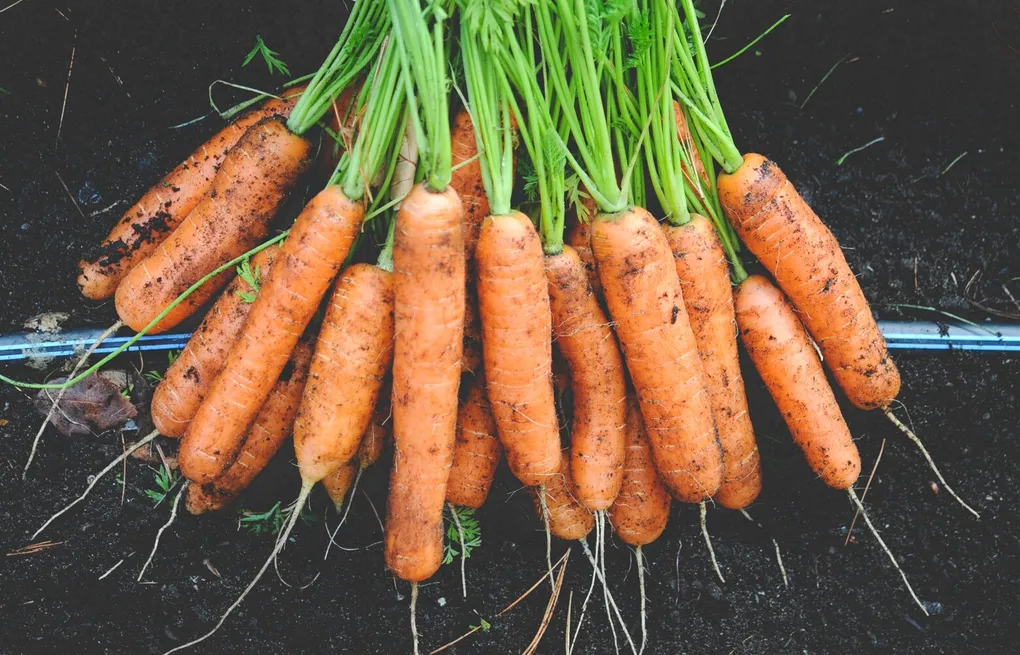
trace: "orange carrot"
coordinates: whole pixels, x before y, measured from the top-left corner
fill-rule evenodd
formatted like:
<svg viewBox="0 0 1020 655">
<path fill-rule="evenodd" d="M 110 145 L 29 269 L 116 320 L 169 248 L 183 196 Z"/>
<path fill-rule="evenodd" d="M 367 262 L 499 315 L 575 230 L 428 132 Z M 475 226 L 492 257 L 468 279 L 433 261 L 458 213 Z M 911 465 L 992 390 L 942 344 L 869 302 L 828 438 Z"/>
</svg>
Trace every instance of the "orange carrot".
<svg viewBox="0 0 1020 655">
<path fill-rule="evenodd" d="M 351 460 L 337 467 L 324 477 L 321 482 L 332 502 L 337 513 L 343 510 L 346 498 L 357 475 L 359 466 L 355 461 Z"/>
<path fill-rule="evenodd" d="M 596 209 L 593 201 L 590 197 L 583 202 L 587 210 L 587 215 L 584 220 L 576 219 L 568 229 L 565 236 L 565 241 L 574 249 L 584 265 L 592 288 L 597 297 L 603 297 L 602 285 L 598 274 L 597 267 L 591 244 L 591 221 L 594 217 Z"/>
<path fill-rule="evenodd" d="M 205 483 L 221 475 L 236 456 L 242 438 L 320 303 L 360 229 L 364 212 L 363 206 L 348 199 L 339 187 L 331 185 L 314 197 L 299 215 L 282 247 L 271 275 L 263 286 L 249 314 L 240 337 L 231 349 L 224 368 L 197 412 L 182 441 L 179 457 L 182 473 L 192 481 Z"/>
<path fill-rule="evenodd" d="M 530 487 L 529 491 L 532 495 L 536 512 L 542 517 L 541 501 L 543 496 L 548 513 L 549 529 L 552 535 L 564 540 L 572 541 L 582 539 L 592 531 L 595 523 L 595 516 L 580 503 L 574 494 L 574 485 L 571 476 L 571 468 L 568 455 L 563 454 L 556 474 L 547 477 L 541 488 Z"/>
<path fill-rule="evenodd" d="M 382 386 L 374 412 L 360 444 L 358 452 L 358 458 L 359 464 L 362 469 L 369 467 L 379 459 L 383 451 L 392 441 L 392 428 L 391 385 L 387 380 Z"/>
<path fill-rule="evenodd" d="M 385 376 L 391 365 L 393 354 L 393 277 L 391 273 L 375 265 L 363 263 L 346 268 L 337 281 L 321 328 L 309 377 L 294 428 L 295 450 L 303 478 L 317 481 L 354 458 L 373 414 Z"/>
<path fill-rule="evenodd" d="M 728 269 L 722 246 L 710 221 L 694 213 L 690 221 L 680 226 L 665 224 L 663 228 L 673 253 L 677 273 L 682 286 L 684 302 L 704 368 L 723 452 L 725 468 L 723 481 L 714 498 L 723 506 L 732 509 L 743 509 L 756 499 L 761 489 L 760 457 L 749 415 L 738 355 L 733 298 Z"/>
<path fill-rule="evenodd" d="M 560 254 L 546 256 L 545 263 L 555 342 L 568 363 L 573 393 L 573 419 L 571 427 L 571 472 L 578 500 L 591 511 L 608 509 L 619 491 L 623 476 L 626 383 L 622 358 L 610 325 L 589 284 L 584 264 L 572 248 L 565 246 Z"/>
<path fill-rule="evenodd" d="M 468 378 L 466 398 L 459 408 L 454 456 L 445 498 L 448 503 L 477 509 L 483 505 L 489 492 L 502 451 L 497 434 L 496 426 L 486 394 L 484 378 L 481 374 Z"/>
<path fill-rule="evenodd" d="M 900 386 L 900 377 L 857 280 L 851 271 L 837 241 L 775 163 L 758 154 L 746 154 L 742 165 L 731 175 L 720 175 L 718 185 L 720 201 L 727 217 L 749 249 L 771 273 L 792 303 L 824 355 L 824 361 L 852 403 L 865 410 L 885 407 L 897 396 Z"/>
<path fill-rule="evenodd" d="M 290 433 L 307 377 L 312 351 L 310 344 L 302 342 L 297 345 L 288 363 L 259 412 L 254 423 L 248 433 L 238 457 L 222 476 L 204 485 L 190 484 L 187 491 L 186 506 L 191 514 L 200 514 L 221 509 L 236 498 L 270 462 Z"/>
<path fill-rule="evenodd" d="M 791 432 L 794 440 L 804 452 L 808 463 L 818 476 L 831 487 L 841 490 L 851 488 L 860 474 L 860 458 L 809 337 L 795 312 L 781 292 L 765 276 L 751 275 L 738 286 L 735 295 L 736 314 L 742 341 Z"/>
<path fill-rule="evenodd" d="M 606 298 L 631 378 L 636 390 L 658 470 L 670 492 L 684 502 L 700 502 L 713 496 L 721 484 L 723 473 L 722 451 L 717 434 L 703 368 L 684 305 L 680 284 L 668 242 L 655 220 L 643 208 L 631 208 L 613 215 L 600 214 L 593 222 L 592 244 Z"/>
<path fill-rule="evenodd" d="M 227 154 L 216 175 L 211 190 L 155 252 L 132 269 L 119 285 L 115 295 L 117 312 L 124 323 L 137 331 L 149 324 L 186 289 L 220 265 L 240 255 L 254 246 L 266 235 L 269 223 L 298 178 L 308 167 L 309 142 L 289 131 L 281 120 L 268 119 L 255 124 Z M 224 272 L 198 289 L 176 307 L 149 332 L 156 333 L 170 329 L 189 316 L 229 282 L 231 274 Z"/>
<path fill-rule="evenodd" d="M 468 280 L 465 293 L 465 306 L 464 339 L 462 363 L 462 371 L 466 373 L 475 373 L 481 371 L 483 364 L 482 330 L 478 307 L 477 289 L 473 280 Z"/>
<path fill-rule="evenodd" d="M 610 520 L 617 535 L 628 545 L 639 547 L 653 542 L 663 533 L 669 517 L 671 499 L 656 471 L 639 407 L 633 396 L 627 396 L 626 458 L 622 487 L 609 512 Z"/>
<path fill-rule="evenodd" d="M 176 438 L 182 436 L 225 363 L 228 352 L 239 335 L 250 310 L 256 292 L 245 279 L 239 276 L 234 279 L 213 306 L 178 357 L 167 370 L 152 396 L 151 411 L 154 426 L 163 435 Z M 251 257 L 250 267 L 253 272 L 257 271 L 260 280 L 265 280 L 279 251 L 278 246 L 272 246 Z"/>
<path fill-rule="evenodd" d="M 447 483 L 454 452 L 463 339 L 465 272 L 462 205 L 454 189 L 436 192 L 418 183 L 406 197 L 397 214 L 394 245 L 395 336 L 393 370 L 393 406 L 394 462 L 391 473 L 386 530 L 385 558 L 389 569 L 402 579 L 415 582 L 429 578 L 441 565 L 443 554 L 443 514 Z"/>
<path fill-rule="evenodd" d="M 124 214 L 95 252 L 87 254 L 79 263 L 78 284 L 84 296 L 94 300 L 102 300 L 113 296 L 121 280 L 139 263 L 151 254 L 200 202 L 212 187 L 214 178 L 229 150 L 234 147 L 251 127 L 267 117 L 280 116 L 287 117 L 304 89 L 304 85 L 286 90 L 282 99 L 271 98 L 226 126 L 200 147 L 147 192 Z"/>
<path fill-rule="evenodd" d="M 480 160 L 473 125 L 469 111 L 463 107 L 455 115 L 451 132 L 452 174 L 450 185 L 457 193 L 461 200 L 464 212 L 463 225 L 465 256 L 468 261 L 474 258 L 483 220 L 489 213 L 489 201 L 483 184 Z"/>
<path fill-rule="evenodd" d="M 479 311 L 482 321 L 484 363 L 488 393 L 499 434 L 511 470 L 526 486 L 538 486 L 558 471 L 560 455 L 558 424 L 551 382 L 551 313 L 540 240 L 531 220 L 519 211 L 506 215 L 485 217 L 477 250 Z"/>
</svg>

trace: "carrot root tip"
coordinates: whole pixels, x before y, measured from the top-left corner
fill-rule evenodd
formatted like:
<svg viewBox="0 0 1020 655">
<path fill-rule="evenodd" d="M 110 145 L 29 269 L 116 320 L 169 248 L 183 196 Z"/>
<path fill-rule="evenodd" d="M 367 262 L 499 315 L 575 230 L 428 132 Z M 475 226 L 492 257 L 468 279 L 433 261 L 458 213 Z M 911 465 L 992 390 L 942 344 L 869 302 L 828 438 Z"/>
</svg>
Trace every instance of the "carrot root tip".
<svg viewBox="0 0 1020 655">
<path fill-rule="evenodd" d="M 709 532 L 707 526 L 707 504 L 703 501 L 699 504 L 700 524 L 701 530 L 715 573 L 723 584 L 726 582 L 717 559 Z"/>
</svg>

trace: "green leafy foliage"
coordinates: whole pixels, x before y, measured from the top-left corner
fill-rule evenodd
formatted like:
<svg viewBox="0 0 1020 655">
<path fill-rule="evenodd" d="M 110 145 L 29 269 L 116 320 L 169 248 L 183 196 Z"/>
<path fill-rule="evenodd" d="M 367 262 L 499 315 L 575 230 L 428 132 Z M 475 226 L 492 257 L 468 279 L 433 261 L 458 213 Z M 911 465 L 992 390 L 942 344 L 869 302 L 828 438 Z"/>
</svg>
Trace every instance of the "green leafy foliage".
<svg viewBox="0 0 1020 655">
<path fill-rule="evenodd" d="M 447 525 L 443 564 L 448 564 L 461 555 L 462 549 L 464 558 L 469 558 L 473 549 L 480 546 L 482 542 L 480 525 L 475 515 L 475 509 L 466 507 L 448 506 L 444 511 L 444 515 Z M 463 532 L 463 542 L 461 538 L 461 532 Z M 460 524 L 460 529 L 458 529 L 458 520 Z"/>
<path fill-rule="evenodd" d="M 284 508 L 278 501 L 269 510 L 260 513 L 242 508 L 239 520 L 239 526 L 257 535 L 268 534 L 278 534 L 285 524 L 293 509 Z M 306 523 L 322 523 L 323 517 L 303 510 L 299 519 Z"/>
<path fill-rule="evenodd" d="M 163 373 L 157 370 L 151 370 L 144 373 L 143 377 L 153 383 L 157 384 L 163 380 Z M 174 363 L 182 352 L 178 350 L 176 351 L 168 351 L 167 355 L 168 363 L 168 367 Z"/>
<path fill-rule="evenodd" d="M 180 475 L 178 471 L 172 471 L 163 464 L 159 469 L 152 469 L 154 472 L 154 479 L 156 487 L 153 489 L 145 489 L 144 492 L 147 497 L 154 502 L 154 507 L 159 505 L 172 495 L 171 493 L 181 480 Z"/>
<path fill-rule="evenodd" d="M 279 53 L 269 48 L 260 35 L 256 35 L 256 44 L 248 54 L 243 62 L 242 66 L 246 66 L 254 60 L 256 56 L 260 55 L 265 62 L 271 74 L 279 73 L 285 76 L 289 76 L 290 72 L 287 64 L 279 58 Z"/>
<path fill-rule="evenodd" d="M 487 632 L 491 629 L 491 624 L 483 618 L 480 617 L 480 625 L 473 625 L 469 626 L 470 629 L 475 630 L 480 630 L 483 632 Z"/>
<path fill-rule="evenodd" d="M 237 275 L 245 282 L 246 282 L 251 290 L 247 291 L 237 290 L 236 295 L 245 303 L 250 304 L 254 302 L 260 289 L 261 283 L 261 275 L 260 266 L 257 266 L 252 270 L 249 259 L 244 259 L 240 265 L 236 267 Z"/>
</svg>

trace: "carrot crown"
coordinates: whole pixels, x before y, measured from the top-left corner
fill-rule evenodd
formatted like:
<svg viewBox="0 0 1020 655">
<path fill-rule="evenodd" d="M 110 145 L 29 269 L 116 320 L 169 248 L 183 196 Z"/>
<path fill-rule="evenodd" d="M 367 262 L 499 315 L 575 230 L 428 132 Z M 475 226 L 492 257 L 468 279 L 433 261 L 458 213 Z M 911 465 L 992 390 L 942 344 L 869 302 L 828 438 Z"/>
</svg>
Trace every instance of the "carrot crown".
<svg viewBox="0 0 1020 655">
<path fill-rule="evenodd" d="M 448 187 L 451 177 L 451 162 L 452 158 L 450 136 L 446 69 L 447 63 L 444 48 L 444 25 L 447 15 L 440 2 L 431 3 L 423 10 L 419 0 L 386 0 L 393 23 L 393 32 L 403 71 L 404 87 L 417 139 L 423 173 L 428 187 L 434 191 L 443 191 Z"/>
<path fill-rule="evenodd" d="M 381 3 L 375 0 L 355 0 L 350 16 L 336 44 L 310 81 L 306 90 L 293 109 L 287 123 L 288 128 L 296 134 L 302 135 L 318 122 L 330 108 L 335 98 L 372 63 L 390 27 L 390 16 Z"/>
</svg>

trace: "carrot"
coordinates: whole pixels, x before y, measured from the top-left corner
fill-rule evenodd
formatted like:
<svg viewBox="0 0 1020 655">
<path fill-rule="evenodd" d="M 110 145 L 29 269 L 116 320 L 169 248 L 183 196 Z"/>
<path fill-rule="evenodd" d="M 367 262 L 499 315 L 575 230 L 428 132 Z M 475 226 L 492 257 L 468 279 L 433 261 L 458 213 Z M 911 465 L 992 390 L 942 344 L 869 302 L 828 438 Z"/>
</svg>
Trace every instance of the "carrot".
<svg viewBox="0 0 1020 655">
<path fill-rule="evenodd" d="M 603 296 L 602 284 L 597 271 L 597 266 L 591 245 L 591 225 L 590 221 L 594 216 L 595 210 L 591 210 L 587 222 L 578 220 L 570 226 L 565 236 L 566 243 L 573 248 L 584 265 L 592 289 L 598 299 Z"/>
<path fill-rule="evenodd" d="M 512 472 L 526 486 L 538 486 L 558 470 L 560 455 L 558 424 L 551 382 L 551 313 L 540 240 L 530 219 L 519 211 L 510 214 L 487 217 L 483 222 L 477 250 L 479 308 L 482 321 L 484 362 L 489 397 L 500 437 Z"/>
<path fill-rule="evenodd" d="M 699 502 L 713 496 L 721 484 L 723 472 L 722 452 L 717 434 L 703 368 L 688 318 L 673 258 L 664 234 L 647 211 L 635 207 L 613 215 L 600 214 L 593 223 L 592 243 L 608 305 L 628 368 L 635 387 L 659 472 L 671 494 L 685 502 Z"/>
<path fill-rule="evenodd" d="M 307 140 L 294 134 L 278 119 L 266 119 L 254 125 L 226 155 L 214 180 L 211 190 L 155 252 L 132 269 L 118 286 L 115 297 L 117 311 L 123 322 L 135 330 L 141 330 L 181 293 L 219 265 L 250 249 L 266 235 L 269 223 L 300 175 L 307 169 L 310 145 Z M 166 315 L 149 333 L 156 333 L 170 329 L 192 314 L 228 282 L 231 276 L 225 273 L 209 281 Z"/>
<path fill-rule="evenodd" d="M 772 274 L 791 301 L 822 351 L 825 362 L 852 403 L 865 410 L 887 406 L 896 396 L 900 387 L 900 377 L 857 280 L 851 271 L 836 239 L 803 199 L 776 164 L 757 154 L 746 154 L 741 167 L 731 175 L 722 174 L 718 181 L 720 201 L 727 216 L 748 248 Z"/>
<path fill-rule="evenodd" d="M 482 329 L 478 306 L 477 288 L 473 279 L 469 279 L 466 286 L 465 299 L 464 342 L 463 346 L 462 369 L 463 373 L 480 373 L 483 365 Z"/>
<path fill-rule="evenodd" d="M 478 509 L 484 504 L 490 489 L 503 450 L 498 439 L 496 426 L 485 390 L 485 382 L 482 375 L 474 375 L 468 381 L 466 398 L 459 408 L 454 455 L 446 493 L 446 501 L 454 505 Z"/>
<path fill-rule="evenodd" d="M 384 449 L 392 443 L 392 423 L 391 388 L 390 381 L 385 381 L 380 391 L 374 413 L 362 439 L 358 452 L 358 459 L 360 468 L 364 469 L 375 463 L 380 457 Z"/>
<path fill-rule="evenodd" d="M 582 539 L 591 532 L 595 524 L 595 515 L 582 505 L 574 494 L 574 486 L 571 474 L 570 457 L 561 453 L 561 458 L 557 473 L 546 478 L 541 488 L 529 487 L 537 513 L 542 516 L 542 502 L 543 496 L 548 515 L 549 529 L 552 535 L 564 540 L 570 541 Z"/>
<path fill-rule="evenodd" d="M 568 363 L 573 394 L 573 419 L 571 429 L 571 473 L 579 501 L 592 511 L 609 509 L 622 484 L 625 453 L 624 434 L 627 408 L 625 404 L 626 384 L 622 358 L 609 322 L 588 282 L 586 270 L 576 251 L 565 245 L 559 254 L 546 256 L 545 263 L 555 342 Z"/>
<path fill-rule="evenodd" d="M 679 102 L 674 100 L 672 104 L 674 118 L 678 140 L 682 148 L 689 154 L 681 164 L 681 169 L 685 184 L 690 188 L 696 190 L 701 201 L 705 203 L 706 195 L 702 188 L 712 188 L 712 182 L 693 138 L 687 118 Z"/>
<path fill-rule="evenodd" d="M 393 428 L 395 452 L 391 474 L 386 531 L 386 562 L 392 572 L 402 579 L 416 582 L 429 578 L 441 565 L 443 550 L 442 517 L 448 478 L 454 452 L 463 337 L 465 273 L 463 251 L 463 208 L 454 190 L 436 192 L 419 183 L 409 193 L 397 214 L 394 244 L 395 337 L 393 368 Z"/>
<path fill-rule="evenodd" d="M 731 509 L 744 509 L 757 497 L 761 488 L 760 458 L 748 410 L 738 356 L 733 298 L 724 251 L 712 225 L 705 217 L 694 214 L 689 222 L 680 226 L 664 225 L 663 229 L 673 253 L 676 270 L 683 289 L 683 297 L 705 372 L 724 457 L 724 478 L 714 500 Z"/>
<path fill-rule="evenodd" d="M 469 261 L 474 258 L 483 219 L 489 214 L 489 201 L 483 184 L 480 160 L 470 113 L 465 107 L 456 112 L 451 130 L 452 176 L 449 184 L 457 193 L 461 200 L 464 210 L 463 228 L 465 252 L 465 258 Z"/>
<path fill-rule="evenodd" d="M 184 434 L 194 415 L 224 365 L 227 354 L 239 335 L 252 306 L 257 290 L 244 277 L 238 276 L 231 283 L 210 310 L 179 355 L 167 370 L 154 393 L 151 402 L 151 413 L 154 426 L 166 437 L 179 437 Z M 266 279 L 279 251 L 278 246 L 272 246 L 252 257 L 249 266 L 257 281 Z"/>
<path fill-rule="evenodd" d="M 221 475 L 236 457 L 243 436 L 286 362 L 346 255 L 360 229 L 364 210 L 362 205 L 351 201 L 338 186 L 330 186 L 314 197 L 299 215 L 281 249 L 272 274 L 263 286 L 249 314 L 240 337 L 231 349 L 222 371 L 197 412 L 184 437 L 179 454 L 181 472 L 192 481 L 206 483 Z M 296 445 L 300 445 L 300 437 L 295 438 Z"/>
<path fill-rule="evenodd" d="M 337 280 L 318 339 L 309 377 L 294 428 L 295 450 L 302 477 L 317 481 L 354 457 L 371 420 L 385 376 L 392 362 L 394 325 L 393 304 L 393 277 L 390 272 L 374 265 L 363 263 L 348 267 Z"/>
<path fill-rule="evenodd" d="M 861 472 L 859 455 L 807 333 L 794 310 L 780 291 L 762 275 L 751 275 L 738 286 L 735 295 L 736 316 L 743 343 L 791 432 L 794 440 L 803 450 L 809 466 L 828 486 L 841 490 L 851 488 Z"/>
<path fill-rule="evenodd" d="M 213 186 L 214 178 L 230 149 L 234 147 L 250 128 L 265 118 L 288 115 L 304 89 L 304 85 L 286 90 L 282 99 L 271 98 L 226 126 L 196 150 L 147 192 L 125 212 L 96 251 L 89 253 L 78 262 L 80 271 L 77 282 L 84 296 L 94 300 L 102 300 L 113 296 L 121 280 L 138 264 L 154 252 L 157 248 L 203 199 Z"/>
<path fill-rule="evenodd" d="M 610 520 L 617 535 L 628 545 L 639 547 L 654 542 L 663 533 L 669 517 L 671 498 L 659 478 L 655 468 L 649 443 L 638 403 L 633 396 L 627 395 L 626 458 L 621 489 L 609 512 Z"/>
<path fill-rule="evenodd" d="M 348 494 L 359 470 L 358 465 L 353 459 L 337 467 L 324 477 L 321 482 L 334 506 L 337 513 L 342 512 Z"/>
<path fill-rule="evenodd" d="M 222 476 L 205 485 L 189 484 L 187 490 L 186 507 L 191 514 L 200 514 L 220 509 L 235 499 L 269 463 L 289 435 L 307 377 L 312 354 L 312 347 L 304 341 L 297 345 L 289 361 L 262 407 L 246 437 L 238 457 Z"/>
</svg>

